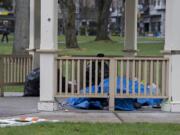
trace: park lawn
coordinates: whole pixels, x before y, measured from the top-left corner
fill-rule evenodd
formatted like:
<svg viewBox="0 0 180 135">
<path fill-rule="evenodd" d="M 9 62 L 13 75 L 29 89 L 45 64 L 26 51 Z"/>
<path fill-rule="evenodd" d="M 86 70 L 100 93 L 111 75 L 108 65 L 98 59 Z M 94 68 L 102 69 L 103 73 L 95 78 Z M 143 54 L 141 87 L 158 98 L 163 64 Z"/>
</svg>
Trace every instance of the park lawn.
<svg viewBox="0 0 180 135">
<path fill-rule="evenodd" d="M 114 41 L 101 41 L 97 42 L 91 41 L 92 42 L 84 43 L 79 43 L 80 49 L 66 49 L 64 45 L 61 45 L 60 48 L 59 54 L 62 55 L 74 56 L 72 55 L 80 56 L 86 55 L 89 56 L 94 56 L 98 54 L 99 53 L 103 53 L 107 56 L 122 56 L 123 54 L 123 46 L 122 42 L 121 44 Z M 149 43 L 147 44 L 139 43 L 138 46 L 138 56 L 162 56 L 161 51 L 164 47 L 164 43 L 160 43 L 156 44 Z"/>
<path fill-rule="evenodd" d="M 179 135 L 180 133 L 180 125 L 176 124 L 149 124 L 145 123 L 125 124 L 112 124 L 100 123 L 102 124 L 96 123 L 92 124 L 88 123 L 40 123 L 42 124 L 37 124 L 29 126 L 21 127 L 1 128 L 0 131 L 0 135 Z"/>
<path fill-rule="evenodd" d="M 68 56 L 78 55 L 83 56 L 81 55 L 93 56 L 97 55 L 99 53 L 103 53 L 107 56 L 122 56 L 123 54 L 122 49 L 123 51 L 123 46 L 124 38 L 123 38 L 119 36 L 113 36 L 111 37 L 112 41 L 101 41 L 95 42 L 95 36 L 78 36 L 78 41 L 80 48 L 81 49 L 69 49 L 65 48 L 65 38 L 64 36 L 60 36 L 58 37 L 59 53 L 61 55 L 70 55 Z M 162 50 L 163 50 L 164 44 L 164 39 L 160 38 L 148 37 L 139 37 L 138 40 L 138 51 L 139 49 L 138 55 L 141 56 L 159 56 L 163 55 L 159 52 Z M 8 44 L 4 43 L 0 43 L 0 54 L 11 54 L 12 52 L 13 39 L 13 35 L 10 35 L 9 37 L 10 41 Z M 0 37 L 1 39 L 1 35 Z"/>
<path fill-rule="evenodd" d="M 13 35 L 11 35 L 13 34 L 9 35 L 9 43 L 2 43 L 1 41 L 2 35 L 0 35 L 0 55 L 3 54 L 11 54 L 12 52 L 13 39 Z"/>
<path fill-rule="evenodd" d="M 123 54 L 123 44 L 124 42 L 122 37 L 114 36 L 112 37 L 112 41 L 97 41 L 99 42 L 94 41 L 95 37 L 91 36 L 92 37 L 80 36 L 78 37 L 78 41 L 80 49 L 68 49 L 65 47 L 64 38 L 65 37 L 59 37 L 59 41 L 61 41 L 59 44 L 59 50 L 60 48 L 59 54 L 62 55 L 74 56 L 72 55 L 81 56 L 85 55 L 90 56 L 94 56 L 98 54 L 99 53 L 103 53 L 107 56 L 122 56 Z M 151 37 L 149 38 L 145 37 L 145 38 L 140 37 L 139 39 L 138 37 L 138 56 L 162 56 L 161 51 L 164 47 L 164 40 L 160 38 L 155 38 Z"/>
<path fill-rule="evenodd" d="M 22 86 L 5 86 L 4 89 L 5 92 L 23 92 L 24 90 L 24 85 L 20 85 Z"/>
</svg>

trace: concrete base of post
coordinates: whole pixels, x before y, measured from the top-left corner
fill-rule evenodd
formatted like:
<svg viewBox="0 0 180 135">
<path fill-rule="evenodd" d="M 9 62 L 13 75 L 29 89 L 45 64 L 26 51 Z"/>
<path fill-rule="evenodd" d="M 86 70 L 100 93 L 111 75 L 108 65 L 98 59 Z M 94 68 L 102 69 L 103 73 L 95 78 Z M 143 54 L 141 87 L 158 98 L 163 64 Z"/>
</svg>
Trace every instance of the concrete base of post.
<svg viewBox="0 0 180 135">
<path fill-rule="evenodd" d="M 47 111 L 51 112 L 59 110 L 58 103 L 56 102 L 39 102 L 38 105 L 38 110 L 41 111 Z"/>
<path fill-rule="evenodd" d="M 137 56 L 138 50 L 130 50 L 124 49 L 123 52 L 124 55 L 122 56 L 131 57 Z"/>
<path fill-rule="evenodd" d="M 109 101 L 109 111 L 114 112 L 115 110 L 115 101 L 114 97 L 112 98 L 110 98 Z"/>
<path fill-rule="evenodd" d="M 0 97 L 4 97 L 4 92 L 3 87 L 0 87 Z"/>
<path fill-rule="evenodd" d="M 179 114 L 180 110 L 180 102 L 165 102 L 167 103 L 163 103 L 162 106 L 161 110 L 167 112 L 178 112 Z"/>
</svg>

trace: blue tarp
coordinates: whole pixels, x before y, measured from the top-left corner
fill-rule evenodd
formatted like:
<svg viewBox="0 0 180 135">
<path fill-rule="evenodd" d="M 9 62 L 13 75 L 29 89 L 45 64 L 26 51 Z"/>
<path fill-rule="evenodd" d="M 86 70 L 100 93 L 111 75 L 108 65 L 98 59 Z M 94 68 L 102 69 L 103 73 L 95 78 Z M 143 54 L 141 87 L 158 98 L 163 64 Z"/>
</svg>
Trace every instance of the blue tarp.
<svg viewBox="0 0 180 135">
<path fill-rule="evenodd" d="M 83 98 L 68 98 L 66 101 L 68 104 L 76 108 L 87 109 L 103 109 L 103 107 L 107 105 L 107 99 L 101 99 Z M 115 109 L 118 110 L 131 111 L 137 109 L 134 107 L 134 103 L 138 103 L 142 105 L 146 104 L 147 105 L 151 106 L 155 106 L 160 104 L 162 100 L 160 99 L 150 99 L 147 98 L 143 99 L 115 99 Z M 109 93 L 109 79 L 105 79 L 104 82 L 104 93 Z M 121 84 L 120 86 L 121 79 L 119 76 L 117 79 L 117 86 L 116 93 L 120 93 L 121 91 Z M 123 87 L 122 92 L 125 93 L 126 93 L 126 81 L 128 80 L 124 77 L 122 81 L 123 81 Z M 135 93 L 138 93 L 138 87 L 139 83 L 136 79 L 134 82 Z M 143 94 L 144 94 L 145 89 L 144 84 L 140 82 L 140 93 Z M 129 92 L 131 95 L 133 86 L 133 81 L 131 80 L 129 80 Z M 154 95 L 158 89 L 154 86 L 152 91 Z M 146 89 L 146 93 L 149 94 L 150 94 L 150 89 L 149 85 Z M 101 85 L 99 85 L 98 88 L 98 93 L 101 93 Z M 92 93 L 95 93 L 95 86 L 92 86 Z M 87 86 L 86 91 L 88 93 L 89 93 L 89 89 Z M 83 92 L 83 90 L 80 91 Z"/>
</svg>

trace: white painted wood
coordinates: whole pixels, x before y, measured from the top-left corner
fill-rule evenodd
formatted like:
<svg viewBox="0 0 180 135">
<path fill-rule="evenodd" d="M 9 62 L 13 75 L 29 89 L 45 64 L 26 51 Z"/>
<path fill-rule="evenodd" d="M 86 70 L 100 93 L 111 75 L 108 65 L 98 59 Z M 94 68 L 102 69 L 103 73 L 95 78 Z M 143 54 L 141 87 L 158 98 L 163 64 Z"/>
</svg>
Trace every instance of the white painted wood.
<svg viewBox="0 0 180 135">
<path fill-rule="evenodd" d="M 180 7 L 179 9 L 180 1 L 180 0 L 167 0 L 166 3 L 166 29 L 165 36 L 166 34 L 165 43 L 165 50 L 180 50 L 180 24 L 179 26 L 180 22 L 180 18 L 178 14 L 179 12 L 180 14 Z"/>
<path fill-rule="evenodd" d="M 137 50 L 137 18 L 138 4 L 138 0 L 126 0 L 125 3 L 125 40 L 124 49 L 127 51 L 133 51 Z M 127 52 L 127 54 L 133 53 L 133 54 L 136 52 Z"/>
<path fill-rule="evenodd" d="M 69 75 L 69 62 L 70 61 L 66 60 L 65 65 L 65 94 L 68 94 L 68 89 Z"/>
<path fill-rule="evenodd" d="M 34 30 L 35 26 L 35 20 L 34 22 L 35 18 L 35 0 L 30 0 L 30 28 L 29 43 L 29 49 L 34 49 L 34 42 L 35 38 L 34 40 L 35 36 L 34 38 L 35 32 L 35 28 Z"/>
<path fill-rule="evenodd" d="M 104 60 L 102 60 L 101 63 L 101 93 L 103 96 L 104 92 Z"/>
<path fill-rule="evenodd" d="M 57 109 L 54 104 L 55 103 L 55 99 L 54 98 L 56 93 L 57 87 L 57 62 L 55 58 L 58 56 L 56 55 L 55 51 L 54 52 L 48 53 L 45 52 L 40 54 L 40 103 L 38 104 L 38 108 L 45 111 L 48 110 L 52 110 Z M 57 19 L 58 15 L 57 14 L 58 9 L 58 0 L 44 0 L 42 1 L 41 2 L 41 43 L 40 50 L 55 50 L 57 49 Z M 43 102 L 47 104 L 49 103 L 49 105 L 45 105 L 47 106 L 47 108 L 43 107 Z M 54 102 L 52 103 L 49 102 Z"/>
<path fill-rule="evenodd" d="M 72 78 L 71 91 L 72 94 L 76 93 L 74 92 L 75 82 L 75 62 L 76 61 L 72 60 L 72 70 L 71 68 L 72 72 L 72 76 L 71 74 Z"/>
<path fill-rule="evenodd" d="M 117 77 L 116 79 L 117 75 L 117 61 L 116 61 L 113 59 L 111 59 L 110 62 L 110 71 L 109 76 L 110 82 L 109 87 L 110 85 L 109 92 L 109 111 L 114 111 L 115 109 L 115 98 L 116 84 L 117 80 L 116 82 Z"/>
<path fill-rule="evenodd" d="M 98 60 L 96 60 L 95 63 L 95 94 L 99 93 L 98 92 L 98 67 L 99 69 L 98 64 Z"/>
<path fill-rule="evenodd" d="M 124 72 L 124 61 L 122 59 L 120 62 L 120 77 L 121 75 L 120 79 L 121 77 L 120 82 L 120 94 L 122 97 L 123 93 L 123 86 L 124 88 L 123 84 Z"/>
<path fill-rule="evenodd" d="M 86 91 L 86 67 L 87 63 L 86 60 L 84 60 L 83 65 L 83 92 L 85 95 Z"/>
<path fill-rule="evenodd" d="M 42 0 L 41 3 L 41 49 L 57 49 L 57 23 L 58 13 L 57 15 L 58 11 L 58 6 L 57 1 L 59 0 Z"/>
<path fill-rule="evenodd" d="M 40 64 L 41 65 L 40 72 L 40 101 L 54 101 L 54 96 L 57 89 L 57 84 L 56 80 L 57 82 L 56 76 L 57 78 L 57 70 L 56 61 L 54 59 L 54 54 L 49 55 L 45 54 L 41 54 L 40 57 L 40 61 L 41 59 Z"/>
<path fill-rule="evenodd" d="M 171 53 L 166 56 L 170 59 L 170 63 L 168 69 L 169 69 L 168 74 L 168 81 L 165 81 L 169 83 L 169 84 L 165 86 L 168 86 L 169 94 L 169 101 L 163 104 L 162 109 L 162 110 L 167 111 L 176 112 L 180 112 L 180 82 L 179 84 L 180 76 L 180 54 L 179 55 L 180 47 L 180 18 L 178 13 L 180 13 L 180 7 L 179 9 L 180 1 L 180 0 L 167 0 L 166 3 L 166 34 L 165 47 L 165 51 L 166 51 L 173 52 Z M 177 53 L 173 53 L 174 52 L 172 51 L 176 52 Z"/>
<path fill-rule="evenodd" d="M 29 40 L 29 55 L 30 53 L 33 57 L 33 68 L 35 68 L 39 67 L 40 61 L 39 63 L 40 57 L 39 59 L 39 54 L 35 52 L 35 50 L 40 48 L 40 9 L 41 11 L 40 6 L 40 0 L 30 0 L 30 22 L 29 29 L 30 27 Z"/>
</svg>

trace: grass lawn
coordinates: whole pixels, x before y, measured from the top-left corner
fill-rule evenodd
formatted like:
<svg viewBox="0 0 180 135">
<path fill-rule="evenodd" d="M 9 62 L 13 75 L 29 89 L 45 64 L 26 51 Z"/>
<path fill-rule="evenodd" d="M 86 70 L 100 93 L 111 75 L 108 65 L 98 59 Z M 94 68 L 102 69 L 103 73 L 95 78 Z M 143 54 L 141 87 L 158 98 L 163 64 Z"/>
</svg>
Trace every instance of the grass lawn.
<svg viewBox="0 0 180 135">
<path fill-rule="evenodd" d="M 2 128 L 0 130 L 0 135 L 179 135 L 180 133 L 180 125 L 176 124 L 147 124 L 143 123 L 129 124 L 98 124 L 78 123 L 57 123 L 55 124 L 45 123 L 43 124 L 39 124 L 23 127 Z"/>
<path fill-rule="evenodd" d="M 103 53 L 108 56 L 122 56 L 123 54 L 122 49 L 123 51 L 123 38 L 117 36 L 113 36 L 112 39 L 112 41 L 100 41 L 96 42 L 94 41 L 95 37 L 92 36 L 90 37 L 81 36 L 77 38 L 79 43 L 80 49 L 66 49 L 64 43 L 61 43 L 64 41 L 64 37 L 59 37 L 59 41 L 61 41 L 59 44 L 60 51 L 59 54 L 62 55 L 95 55 L 99 53 Z M 159 52 L 164 49 L 164 40 L 160 38 L 138 38 L 138 51 L 139 49 L 138 55 L 141 56 L 159 56 L 163 55 Z"/>
<path fill-rule="evenodd" d="M 0 55 L 3 54 L 11 54 L 12 52 L 13 39 L 13 35 L 9 35 L 9 43 L 2 43 L 1 41 L 2 35 L 0 35 Z"/>
<path fill-rule="evenodd" d="M 79 42 L 80 49 L 66 49 L 65 46 L 65 40 L 64 36 L 59 36 L 59 43 L 58 41 L 59 47 L 59 54 L 62 55 L 86 55 L 90 56 L 95 55 L 99 53 L 103 53 L 107 56 L 119 56 L 123 55 L 123 51 L 122 53 L 123 47 L 124 38 L 118 36 L 114 36 L 112 37 L 112 41 L 102 41 L 96 42 L 94 41 L 95 37 L 93 36 L 85 37 L 87 36 L 78 36 L 78 44 Z M 164 39 L 159 38 L 147 37 L 139 37 L 138 40 L 138 51 L 139 49 L 138 55 L 141 56 L 161 56 L 161 55 L 160 51 L 163 50 L 164 44 Z M 4 43 L 0 43 L 0 54 L 11 54 L 12 52 L 13 39 L 13 35 L 10 35 L 9 38 L 10 38 L 10 42 L 8 44 Z M 1 40 L 1 35 L 0 38 Z"/>
</svg>

